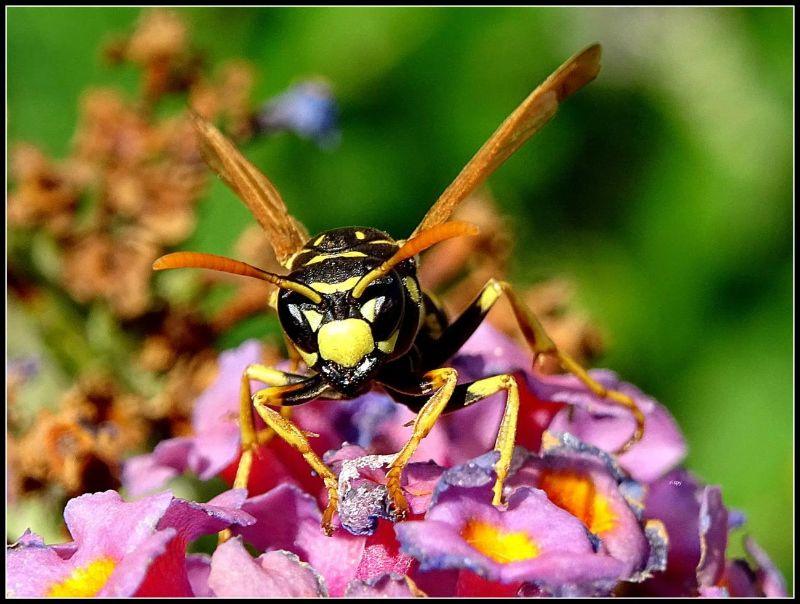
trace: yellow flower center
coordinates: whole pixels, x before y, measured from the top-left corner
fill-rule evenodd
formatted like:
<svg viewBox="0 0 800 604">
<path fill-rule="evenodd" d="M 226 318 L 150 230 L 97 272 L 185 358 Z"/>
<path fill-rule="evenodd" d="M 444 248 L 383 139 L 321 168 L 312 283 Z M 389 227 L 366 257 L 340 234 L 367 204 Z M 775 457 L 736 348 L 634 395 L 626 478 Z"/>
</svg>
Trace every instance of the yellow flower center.
<svg viewBox="0 0 800 604">
<path fill-rule="evenodd" d="M 476 520 L 469 520 L 461 531 L 461 535 L 473 548 L 495 561 L 501 563 L 508 563 L 535 558 L 539 553 L 539 549 L 535 542 L 524 532 L 504 532 L 497 527 L 487 522 Z"/>
<path fill-rule="evenodd" d="M 52 586 L 48 593 L 49 597 L 91 597 L 97 595 L 107 582 L 115 568 L 116 563 L 111 557 L 102 557 L 92 562 L 86 566 L 75 569 L 69 577 L 63 581 Z"/>
<path fill-rule="evenodd" d="M 597 491 L 594 483 L 590 477 L 584 474 L 570 471 L 543 471 L 539 481 L 539 488 L 545 491 L 552 502 L 581 520 L 592 533 L 597 534 L 613 529 L 617 518 L 611 507 L 608 499 Z"/>
</svg>

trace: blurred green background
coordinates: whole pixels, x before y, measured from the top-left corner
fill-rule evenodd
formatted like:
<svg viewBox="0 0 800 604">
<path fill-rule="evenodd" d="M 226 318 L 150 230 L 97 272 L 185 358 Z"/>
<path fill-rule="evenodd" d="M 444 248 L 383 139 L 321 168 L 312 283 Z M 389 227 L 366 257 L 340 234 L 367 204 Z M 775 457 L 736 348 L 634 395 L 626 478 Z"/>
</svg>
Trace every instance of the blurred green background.
<svg viewBox="0 0 800 604">
<path fill-rule="evenodd" d="M 196 46 L 206 50 L 210 63 L 241 56 L 258 66 L 257 98 L 268 98 L 302 76 L 322 75 L 332 82 L 341 105 L 342 144 L 335 152 L 320 151 L 312 144 L 287 135 L 249 145 L 246 153 L 272 177 L 293 211 L 313 232 L 344 225 L 371 225 L 403 238 L 480 144 L 527 93 L 568 56 L 595 40 L 604 44 L 604 66 L 598 80 L 567 103 L 554 121 L 491 179 L 490 186 L 504 212 L 512 214 L 517 244 L 513 280 L 522 284 L 560 274 L 576 280 L 580 300 L 608 336 L 603 366 L 611 367 L 670 407 L 691 444 L 688 466 L 710 483 L 723 485 L 725 503 L 747 513 L 747 527 L 785 572 L 791 589 L 793 526 L 792 230 L 793 9 L 541 9 L 200 9 L 184 9 Z M 111 85 L 134 91 L 135 68 L 110 69 L 101 62 L 97 47 L 113 33 L 130 32 L 139 9 L 9 8 L 8 15 L 8 140 L 30 141 L 59 158 L 67 152 L 77 116 L 79 94 L 86 86 Z M 185 248 L 225 254 L 251 217 L 224 187 L 216 182 L 200 209 L 200 227 Z"/>
</svg>

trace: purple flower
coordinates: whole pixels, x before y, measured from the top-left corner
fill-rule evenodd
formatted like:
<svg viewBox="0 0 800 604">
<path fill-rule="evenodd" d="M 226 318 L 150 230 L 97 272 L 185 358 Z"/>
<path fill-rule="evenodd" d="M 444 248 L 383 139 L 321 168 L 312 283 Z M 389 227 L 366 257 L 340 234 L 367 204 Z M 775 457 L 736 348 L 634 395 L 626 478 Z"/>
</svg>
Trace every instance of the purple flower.
<svg viewBox="0 0 800 604">
<path fill-rule="evenodd" d="M 719 487 L 704 485 L 686 470 L 675 470 L 650 486 L 646 499 L 646 515 L 661 518 L 666 528 L 670 544 L 666 569 L 641 585 L 642 594 L 663 596 L 684 595 L 778 596 L 786 593 L 783 578 L 763 551 L 750 539 L 745 540 L 745 548 L 756 563 L 756 570 L 751 569 L 744 560 L 726 560 L 729 531 L 738 527 L 741 520 L 737 518 L 731 523 L 728 511 L 723 504 Z"/>
<path fill-rule="evenodd" d="M 727 513 L 718 488 L 702 485 L 685 471 L 675 469 L 686 454 L 686 445 L 669 411 L 611 372 L 597 369 L 590 374 L 604 385 L 627 393 L 636 400 L 646 416 L 645 438 L 620 457 L 613 453 L 631 434 L 635 425 L 629 411 L 594 395 L 574 377 L 541 375 L 529 368 L 530 356 L 489 326 L 482 326 L 452 361 L 461 383 L 499 373 L 514 373 L 521 388 L 516 450 L 505 487 L 506 507 L 490 505 L 497 453 L 492 450 L 505 399 L 502 394 L 440 419 L 403 473 L 402 486 L 413 513 L 407 521 L 395 524 L 384 483 L 386 469 L 410 435 L 413 413 L 377 390 L 350 401 L 318 401 L 295 408 L 293 418 L 302 429 L 319 434 L 310 443 L 339 477 L 339 509 L 332 538 L 320 532 L 320 503 L 327 501 L 324 489 L 297 452 L 276 437 L 259 449 L 248 486 L 251 497 L 239 505 L 251 522 L 231 522 L 234 538 L 210 556 L 185 554 L 185 545 L 168 545 L 181 555 L 152 554 L 172 562 L 146 565 L 144 587 L 158 585 L 162 593 L 232 596 L 257 595 L 407 596 L 423 592 L 445 596 L 501 595 L 560 596 L 624 594 L 663 595 L 773 595 L 786 593 L 781 577 L 764 553 L 750 540 L 745 547 L 756 564 L 726 558 L 728 531 L 743 524 L 741 515 Z M 198 399 L 193 420 L 195 434 L 162 442 L 151 455 L 132 459 L 125 468 L 126 485 L 139 491 L 155 488 L 187 469 L 206 479 L 216 475 L 231 477 L 240 453 L 238 418 L 240 375 L 248 364 L 260 361 L 260 346 L 252 341 L 222 355 L 218 380 Z M 76 545 L 49 547 L 62 560 L 72 560 Z M 29 535 L 21 546 L 47 548 Z M 261 555 L 252 556 L 242 547 L 245 541 Z M 160 593 L 140 586 L 133 593 Z M 172 582 L 148 577 L 177 577 Z"/>
<path fill-rule="evenodd" d="M 606 584 L 613 587 L 623 570 L 623 564 L 611 557 L 595 551 L 593 542 L 582 523 L 573 516 L 550 502 L 543 491 L 526 487 L 516 490 L 509 499 L 507 509 L 501 510 L 491 505 L 491 490 L 450 487 L 430 508 L 424 520 L 405 522 L 395 526 L 402 549 L 420 561 L 422 571 L 459 568 L 469 570 L 487 579 L 504 583 L 529 583 L 557 586 L 568 584 Z"/>
<path fill-rule="evenodd" d="M 261 555 L 253 559 L 244 547 L 240 538 L 236 537 L 218 546 L 211 559 L 207 585 L 214 596 L 231 597 L 316 597 L 328 595 L 323 578 L 311 566 L 300 561 L 296 555 L 283 551 L 272 551 Z"/>
<path fill-rule="evenodd" d="M 360 598 L 391 598 L 414 597 L 422 594 L 417 587 L 409 577 L 393 574 L 384 574 L 372 579 L 363 581 L 359 580 L 355 580 L 350 583 L 344 595 L 345 597 Z"/>
<path fill-rule="evenodd" d="M 261 345 L 255 340 L 248 340 L 235 349 L 220 354 L 218 376 L 212 384 L 195 402 L 192 418 L 193 435 L 173 438 L 160 442 L 151 454 L 140 455 L 127 460 L 123 468 L 122 482 L 131 494 L 140 495 L 163 487 L 168 480 L 188 470 L 206 480 L 235 468 L 240 452 L 241 441 L 238 420 L 241 376 L 247 366 L 261 361 Z M 332 409 L 344 414 L 345 409 L 333 402 L 320 401 L 297 409 L 295 417 L 306 429 L 322 433 L 312 444 L 322 452 L 337 444 L 338 434 L 330 429 L 333 424 Z M 296 467 L 304 469 L 298 475 L 293 466 L 285 466 L 273 455 L 257 455 L 250 487 L 251 492 L 263 492 L 283 480 L 303 484 L 303 480 L 310 476 L 310 471 L 301 458 Z M 257 485 L 258 479 L 268 475 L 269 484 Z M 255 381 L 252 386 L 253 391 L 265 386 Z M 262 426 L 260 418 L 256 418 L 256 424 Z"/>
<path fill-rule="evenodd" d="M 598 397 L 590 392 L 573 376 L 559 375 L 555 376 L 539 376 L 542 388 L 536 389 L 537 394 L 548 400 L 563 402 L 571 405 L 572 409 L 562 410 L 553 420 L 549 427 L 550 431 L 556 433 L 569 432 L 584 442 L 613 453 L 628 440 L 635 427 L 634 419 L 628 410 Z M 680 463 L 686 454 L 686 444 L 674 419 L 664 407 L 632 385 L 619 380 L 615 373 L 607 370 L 591 370 L 590 375 L 604 386 L 618 390 L 630 396 L 634 400 L 645 415 L 645 428 L 644 437 L 628 451 L 618 458 L 619 464 L 635 479 L 642 482 L 650 482 L 662 476 Z"/>
<path fill-rule="evenodd" d="M 323 81 L 305 81 L 292 86 L 284 92 L 266 102 L 261 108 L 255 118 L 259 133 L 272 133 L 284 131 L 293 132 L 302 138 L 311 139 L 322 147 L 329 148 L 337 144 L 340 137 L 338 126 L 338 107 L 329 85 Z"/>
<path fill-rule="evenodd" d="M 666 561 L 665 553 L 667 546 L 663 524 L 656 520 L 644 521 L 643 514 L 645 489 L 629 477 L 608 453 L 582 443 L 570 435 L 564 435 L 558 440 L 546 432 L 541 455 L 517 452 L 524 460 L 507 482 L 512 489 L 522 486 L 533 487 L 544 490 L 550 501 L 578 518 L 598 540 L 598 550 L 608 554 L 625 564 L 621 578 L 630 581 L 641 581 L 664 568 Z"/>
<path fill-rule="evenodd" d="M 256 524 L 235 529 L 234 533 L 239 534 L 261 552 L 279 550 L 289 551 L 299 556 L 300 560 L 307 562 L 323 576 L 331 596 L 342 595 L 349 581 L 355 578 L 358 567 L 364 552 L 365 538 L 354 536 L 338 526 L 331 537 L 325 536 L 320 529 L 321 513 L 316 500 L 293 485 L 286 484 L 278 487 L 264 494 L 251 498 L 244 503 L 243 509 L 256 518 Z"/>
<path fill-rule="evenodd" d="M 142 595 L 163 596 L 184 596 L 193 595 L 186 562 L 186 545 L 200 536 L 214 533 L 231 526 L 245 526 L 255 521 L 251 516 L 239 509 L 244 499 L 243 491 L 228 491 L 204 505 L 175 498 L 168 492 L 132 502 L 124 502 L 114 490 L 77 497 L 68 502 L 64 514 L 66 525 L 73 539 L 70 543 L 52 546 L 45 545 L 42 539 L 29 531 L 7 549 L 7 593 L 15 597 L 124 596 Z"/>
<path fill-rule="evenodd" d="M 166 440 L 158 444 L 152 453 L 131 458 L 123 466 L 122 482 L 131 494 L 139 495 L 162 487 L 166 481 L 188 469 L 204 480 L 214 477 L 235 461 L 239 454 L 240 436 L 237 423 L 241 374 L 247 366 L 260 360 L 261 346 L 256 340 L 249 340 L 236 349 L 220 354 L 218 376 L 212 384 L 195 402 L 192 417 L 193 435 Z"/>
<path fill-rule="evenodd" d="M 724 587 L 700 587 L 700 595 L 706 595 L 713 590 L 725 590 L 729 596 L 736 597 L 787 597 L 787 590 L 785 580 L 764 550 L 750 537 L 745 537 L 744 542 L 745 550 L 755 563 L 755 567 L 751 567 L 745 560 L 737 559 L 728 561 L 721 582 Z"/>
</svg>

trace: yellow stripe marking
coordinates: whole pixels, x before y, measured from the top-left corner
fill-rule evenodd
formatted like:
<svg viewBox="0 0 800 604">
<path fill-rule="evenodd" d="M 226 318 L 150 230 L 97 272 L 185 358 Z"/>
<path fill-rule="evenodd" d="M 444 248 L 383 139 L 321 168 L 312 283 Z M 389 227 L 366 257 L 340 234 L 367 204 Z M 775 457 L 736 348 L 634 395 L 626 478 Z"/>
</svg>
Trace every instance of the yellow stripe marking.
<svg viewBox="0 0 800 604">
<path fill-rule="evenodd" d="M 421 296 L 419 288 L 417 284 L 412 277 L 405 277 L 403 280 L 406 289 L 414 302 L 418 304 L 421 300 Z"/>
<path fill-rule="evenodd" d="M 305 249 L 301 249 L 290 256 L 284 263 L 285 267 L 291 270 L 293 267 L 294 263 L 298 256 L 309 251 Z"/>
<path fill-rule="evenodd" d="M 331 258 L 344 257 L 366 257 L 366 254 L 361 252 L 355 251 L 349 251 L 345 252 L 329 254 L 320 254 L 315 256 L 303 264 L 306 266 L 313 264 L 318 263 Z"/>
<path fill-rule="evenodd" d="M 313 245 L 315 246 L 319 246 L 325 238 L 325 235 L 321 235 L 314 241 Z"/>
<path fill-rule="evenodd" d="M 320 293 L 327 294 L 338 292 L 342 292 L 351 290 L 361 278 L 360 276 L 354 276 L 344 281 L 336 283 L 314 282 L 308 285 L 313 289 Z"/>
</svg>

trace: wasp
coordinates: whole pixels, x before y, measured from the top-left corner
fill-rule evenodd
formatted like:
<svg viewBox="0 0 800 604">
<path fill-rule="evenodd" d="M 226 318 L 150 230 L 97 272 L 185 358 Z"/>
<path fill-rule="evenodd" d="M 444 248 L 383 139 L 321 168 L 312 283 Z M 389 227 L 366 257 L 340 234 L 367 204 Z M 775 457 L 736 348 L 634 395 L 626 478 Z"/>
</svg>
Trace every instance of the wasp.
<svg viewBox="0 0 800 604">
<path fill-rule="evenodd" d="M 505 405 L 494 448 L 499 454 L 492 503 L 502 505 L 503 486 L 511 461 L 520 402 L 518 385 L 511 374 L 491 376 L 469 383 L 458 383 L 458 373 L 446 364 L 476 330 L 495 303 L 505 295 L 533 356 L 532 365 L 544 354 L 555 357 L 563 369 L 577 376 L 593 393 L 630 409 L 637 428 L 619 452 L 625 451 L 644 436 L 644 415 L 629 396 L 596 383 L 574 359 L 559 349 L 508 282 L 491 279 L 461 314 L 450 321 L 431 295 L 421 289 L 417 276 L 418 253 L 444 240 L 478 233 L 474 225 L 448 220 L 455 208 L 554 115 L 560 103 L 598 76 L 602 48 L 596 43 L 569 59 L 528 96 L 495 131 L 433 205 L 409 238 L 400 241 L 377 229 L 362 227 L 336 228 L 311 237 L 291 215 L 276 188 L 208 120 L 191 113 L 205 161 L 244 202 L 263 228 L 286 274 L 278 275 L 230 258 L 195 252 L 176 252 L 157 259 L 152 267 L 157 270 L 190 267 L 227 272 L 263 280 L 275 286 L 268 303 L 275 309 L 297 367 L 297 373 L 257 364 L 248 366 L 241 377 L 240 420 L 242 452 L 233 486 L 246 489 L 256 447 L 265 439 L 278 435 L 300 453 L 325 484 L 329 499 L 322 517 L 322 530 L 330 536 L 338 502 L 337 477 L 310 447 L 307 433 L 291 421 L 290 408 L 321 398 L 346 400 L 377 387 L 417 413 L 411 436 L 387 468 L 386 485 L 394 520 L 402 520 L 410 510 L 401 488 L 401 473 L 441 414 L 453 412 L 500 392 L 505 392 Z M 265 422 L 267 430 L 256 430 L 254 411 Z M 251 394 L 251 381 L 260 381 L 268 386 Z"/>
</svg>

